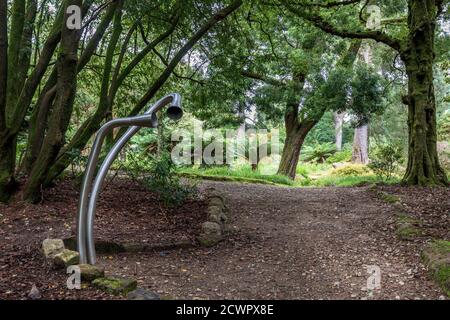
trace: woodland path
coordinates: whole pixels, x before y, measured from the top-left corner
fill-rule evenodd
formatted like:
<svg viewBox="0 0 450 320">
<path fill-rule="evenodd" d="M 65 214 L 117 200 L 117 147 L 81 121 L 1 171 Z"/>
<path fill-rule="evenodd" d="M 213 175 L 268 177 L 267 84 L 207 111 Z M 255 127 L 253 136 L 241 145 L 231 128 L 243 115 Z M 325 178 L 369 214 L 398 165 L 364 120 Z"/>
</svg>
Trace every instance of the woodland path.
<svg viewBox="0 0 450 320">
<path fill-rule="evenodd" d="M 443 296 L 441 290 L 430 280 L 420 260 L 420 243 L 400 241 L 395 234 L 395 209 L 377 198 L 369 187 L 349 188 L 292 188 L 261 185 L 213 182 L 205 181 L 200 188 L 213 187 L 222 190 L 227 197 L 232 214 L 232 224 L 236 230 L 229 239 L 212 249 L 199 248 L 160 253 L 150 253 L 137 256 L 125 254 L 112 259 L 103 259 L 102 264 L 113 273 L 126 275 L 136 265 L 134 272 L 141 285 L 170 298 L 201 299 L 417 299 L 436 299 Z M 381 289 L 371 293 L 366 290 L 368 275 L 367 266 L 378 265 L 381 270 Z"/>
<path fill-rule="evenodd" d="M 196 247 L 164 251 L 99 255 L 98 263 L 105 268 L 107 274 L 136 278 L 140 286 L 170 299 L 437 299 L 443 297 L 443 293 L 429 277 L 420 259 L 420 253 L 426 242 L 432 238 L 448 240 L 450 227 L 450 188 L 427 188 L 377 187 L 399 197 L 406 210 L 422 222 L 427 235 L 411 241 L 400 241 L 396 235 L 396 207 L 381 200 L 371 187 L 337 188 L 293 188 L 262 185 L 204 181 L 199 186 L 200 192 L 211 187 L 224 191 L 230 209 L 232 232 L 228 238 L 213 248 Z M 46 263 L 40 251 L 42 241 L 46 238 L 66 238 L 74 235 L 75 216 L 78 198 L 78 186 L 71 181 L 64 181 L 46 192 L 44 200 L 38 206 L 20 202 L 9 206 L 0 205 L 0 299 L 26 298 L 32 286 L 36 285 L 44 299 L 107 299 L 114 298 L 94 289 L 67 290 L 66 284 L 67 276 L 63 271 L 57 272 Z M 162 240 L 193 239 L 206 219 L 205 202 L 191 201 L 176 209 L 162 209 L 147 191 L 128 180 L 118 180 L 107 185 L 100 198 L 96 220 L 96 237 L 106 240 L 157 243 Z M 381 271 L 381 288 L 371 295 L 366 289 L 368 276 L 367 266 L 378 266 Z"/>
</svg>

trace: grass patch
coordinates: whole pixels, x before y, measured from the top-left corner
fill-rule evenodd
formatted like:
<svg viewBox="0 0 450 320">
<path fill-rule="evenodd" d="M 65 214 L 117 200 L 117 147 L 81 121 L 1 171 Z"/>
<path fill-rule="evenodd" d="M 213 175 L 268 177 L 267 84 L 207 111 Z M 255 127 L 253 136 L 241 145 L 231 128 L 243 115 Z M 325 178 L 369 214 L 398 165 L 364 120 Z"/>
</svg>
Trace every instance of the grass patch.
<svg viewBox="0 0 450 320">
<path fill-rule="evenodd" d="M 397 222 L 401 224 L 406 224 L 421 225 L 421 221 L 413 217 L 403 214 L 398 214 L 397 217 Z"/>
<path fill-rule="evenodd" d="M 424 261 L 428 268 L 430 273 L 433 278 L 440 286 L 446 294 L 450 297 L 450 241 L 440 240 L 435 240 L 423 251 L 422 256 Z"/>
<path fill-rule="evenodd" d="M 373 176 L 324 176 L 316 179 L 302 180 L 298 181 L 297 185 L 300 186 L 328 187 L 346 187 L 359 186 L 376 183 L 381 181 L 377 177 Z"/>
<path fill-rule="evenodd" d="M 250 167 L 244 166 L 242 167 L 232 169 L 228 167 L 197 168 L 193 167 L 179 169 L 178 172 L 181 176 L 193 178 L 199 178 L 209 180 L 221 181 L 242 182 L 266 184 L 294 186 L 294 182 L 287 177 L 279 175 L 266 175 L 262 174 L 258 171 L 253 171 Z"/>
<path fill-rule="evenodd" d="M 388 203 L 393 204 L 399 202 L 400 202 L 400 197 L 384 192 L 378 192 L 377 194 L 380 199 Z"/>
<path fill-rule="evenodd" d="M 253 171 L 249 165 L 243 165 L 235 167 L 217 166 L 205 168 L 191 167 L 184 167 L 177 170 L 178 174 L 184 177 L 218 181 L 224 181 L 250 183 L 268 184 L 298 187 L 348 187 L 361 186 L 382 183 L 392 184 L 400 182 L 398 179 L 392 179 L 387 182 L 372 174 L 363 174 L 359 173 L 355 175 L 339 175 L 333 174 L 334 170 L 332 165 L 325 163 L 307 163 L 301 162 L 297 168 L 297 179 L 294 181 L 285 176 L 279 175 L 268 175 L 260 173 L 267 171 L 265 165 L 260 165 L 259 170 Z"/>
<path fill-rule="evenodd" d="M 424 234 L 422 230 L 410 224 L 400 224 L 396 232 L 399 239 L 404 240 L 412 240 L 417 237 L 423 236 Z"/>
<path fill-rule="evenodd" d="M 450 265 L 448 264 L 446 265 L 442 265 L 435 273 L 434 277 L 443 290 L 447 295 L 449 298 L 450 296 Z"/>
<path fill-rule="evenodd" d="M 412 240 L 417 237 L 424 236 L 424 231 L 420 227 L 422 222 L 414 217 L 403 214 L 397 214 L 397 228 L 396 233 L 398 238 L 402 240 Z"/>
<path fill-rule="evenodd" d="M 445 254 L 445 253 L 450 254 L 450 241 L 442 240 L 435 240 L 431 245 L 434 250 L 440 253 Z"/>
</svg>

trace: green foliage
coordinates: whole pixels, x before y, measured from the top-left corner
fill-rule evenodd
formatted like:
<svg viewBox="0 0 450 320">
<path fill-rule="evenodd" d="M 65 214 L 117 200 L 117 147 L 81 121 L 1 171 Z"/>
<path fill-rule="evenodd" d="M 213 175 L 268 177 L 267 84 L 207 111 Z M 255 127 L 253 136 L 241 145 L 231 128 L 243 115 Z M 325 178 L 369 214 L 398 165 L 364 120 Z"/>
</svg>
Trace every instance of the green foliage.
<svg viewBox="0 0 450 320">
<path fill-rule="evenodd" d="M 331 156 L 336 153 L 336 148 L 334 144 L 330 143 L 325 143 L 321 144 L 316 144 L 312 146 L 305 146 L 303 150 L 302 160 L 304 161 L 311 162 L 323 163 Z"/>
<path fill-rule="evenodd" d="M 442 115 L 438 122 L 438 137 L 439 141 L 450 141 L 450 112 L 446 112 L 443 116 Z"/>
<path fill-rule="evenodd" d="M 383 82 L 382 78 L 369 67 L 365 64 L 358 64 L 354 75 L 351 82 L 352 97 L 351 112 L 356 116 L 355 125 L 357 127 L 367 123 L 369 121 L 373 114 L 381 114 L 384 110 L 386 105 L 383 98 L 385 94 L 382 84 Z"/>
<path fill-rule="evenodd" d="M 379 145 L 375 147 L 374 151 L 371 156 L 372 161 L 368 166 L 374 171 L 376 175 L 387 180 L 391 179 L 392 177 L 397 171 L 399 167 L 403 162 L 403 150 L 401 146 L 391 143 L 385 143 Z"/>
<path fill-rule="evenodd" d="M 332 111 L 327 111 L 320 120 L 309 133 L 306 138 L 304 145 L 312 145 L 316 143 L 326 143 L 335 141 L 335 125 Z M 349 123 L 344 122 L 342 129 L 343 131 L 343 144 L 351 142 L 353 138 L 354 129 L 351 127 Z"/>
<path fill-rule="evenodd" d="M 130 159 L 127 159 L 126 171 L 133 180 L 137 181 L 153 192 L 159 195 L 160 199 L 164 204 L 166 206 L 180 206 L 189 198 L 195 195 L 197 191 L 195 185 L 181 182 L 180 178 L 176 173 L 176 167 L 172 161 L 169 153 L 163 153 L 160 157 L 154 156 L 136 156 L 130 155 Z"/>
<path fill-rule="evenodd" d="M 283 185 L 293 185 L 293 181 L 286 176 L 278 175 L 265 175 L 260 173 L 259 170 L 254 171 L 250 166 L 246 165 L 235 168 L 231 168 L 226 166 L 218 166 L 206 168 L 198 168 L 194 167 L 184 168 L 179 170 L 180 174 L 190 177 L 196 177 L 214 180 L 225 181 L 231 181 L 255 183 L 263 183 Z"/>
<path fill-rule="evenodd" d="M 352 149 L 350 148 L 345 148 L 341 151 L 337 152 L 333 155 L 327 159 L 327 163 L 333 164 L 334 163 L 347 162 L 351 161 L 352 155 Z"/>
</svg>

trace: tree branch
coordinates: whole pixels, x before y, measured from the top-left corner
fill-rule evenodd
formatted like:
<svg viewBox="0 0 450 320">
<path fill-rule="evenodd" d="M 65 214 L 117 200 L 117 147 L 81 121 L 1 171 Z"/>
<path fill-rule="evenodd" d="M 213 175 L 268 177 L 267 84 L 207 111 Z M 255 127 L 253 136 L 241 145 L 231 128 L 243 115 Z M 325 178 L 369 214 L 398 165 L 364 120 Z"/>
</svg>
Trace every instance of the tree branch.
<svg viewBox="0 0 450 320">
<path fill-rule="evenodd" d="M 286 84 L 283 82 L 276 79 L 267 77 L 257 73 L 248 71 L 242 71 L 241 74 L 244 77 L 256 80 L 261 81 L 267 84 L 279 87 L 284 87 Z"/>
<path fill-rule="evenodd" d="M 306 20 L 313 24 L 313 25 L 330 34 L 344 38 L 363 39 L 372 39 L 378 42 L 384 43 L 395 50 L 399 52 L 402 50 L 401 42 L 397 39 L 396 39 L 381 31 L 375 31 L 363 30 L 359 31 L 355 30 L 346 30 L 333 25 L 327 21 L 323 19 L 320 15 L 304 11 L 291 5 L 289 1 L 285 0 L 281 0 L 284 6 L 290 11 L 301 18 Z"/>
</svg>

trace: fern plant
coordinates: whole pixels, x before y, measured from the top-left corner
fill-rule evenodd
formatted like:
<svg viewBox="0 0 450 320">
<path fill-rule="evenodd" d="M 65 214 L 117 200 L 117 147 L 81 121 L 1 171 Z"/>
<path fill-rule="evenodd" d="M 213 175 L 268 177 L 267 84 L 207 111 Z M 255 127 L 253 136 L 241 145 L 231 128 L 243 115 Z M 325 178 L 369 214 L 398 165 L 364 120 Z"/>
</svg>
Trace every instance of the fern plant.
<svg viewBox="0 0 450 320">
<path fill-rule="evenodd" d="M 310 162 L 323 163 L 337 151 L 335 145 L 331 143 L 318 143 L 312 146 L 305 146 L 303 152 L 302 160 L 308 162 Z"/>
</svg>

